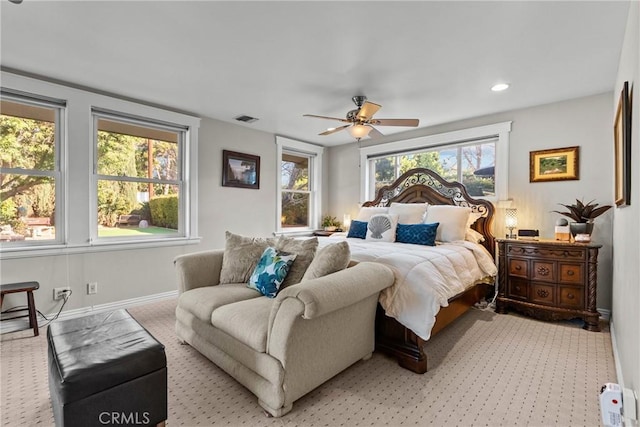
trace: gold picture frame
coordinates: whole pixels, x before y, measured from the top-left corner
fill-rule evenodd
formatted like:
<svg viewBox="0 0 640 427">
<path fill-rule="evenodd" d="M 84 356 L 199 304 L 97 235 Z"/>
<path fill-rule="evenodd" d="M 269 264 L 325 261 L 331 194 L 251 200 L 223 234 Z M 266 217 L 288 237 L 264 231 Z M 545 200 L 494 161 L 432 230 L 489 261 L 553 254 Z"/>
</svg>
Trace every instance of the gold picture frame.
<svg viewBox="0 0 640 427">
<path fill-rule="evenodd" d="M 614 193 L 615 203 L 617 207 L 629 206 L 630 202 L 631 162 L 631 128 L 629 91 L 628 82 L 624 82 L 621 92 L 614 122 L 614 153 L 615 177 L 614 181 L 615 185 Z"/>
<path fill-rule="evenodd" d="M 530 182 L 560 181 L 563 180 L 579 180 L 579 146 L 573 146 L 564 148 L 535 151 L 530 151 Z"/>
</svg>

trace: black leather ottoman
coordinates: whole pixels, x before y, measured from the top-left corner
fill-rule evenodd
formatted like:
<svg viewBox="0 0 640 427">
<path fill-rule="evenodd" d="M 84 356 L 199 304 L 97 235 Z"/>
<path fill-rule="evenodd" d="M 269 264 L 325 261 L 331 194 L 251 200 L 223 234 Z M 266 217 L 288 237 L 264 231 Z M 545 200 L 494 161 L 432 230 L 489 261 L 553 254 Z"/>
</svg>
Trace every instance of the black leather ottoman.
<svg viewBox="0 0 640 427">
<path fill-rule="evenodd" d="M 167 417 L 167 381 L 166 358 L 163 346 L 124 310 L 96 314 L 78 318 L 54 322 L 47 329 L 48 351 L 49 385 L 55 421 L 57 427 L 120 425 L 150 425 L 163 424 Z"/>
</svg>

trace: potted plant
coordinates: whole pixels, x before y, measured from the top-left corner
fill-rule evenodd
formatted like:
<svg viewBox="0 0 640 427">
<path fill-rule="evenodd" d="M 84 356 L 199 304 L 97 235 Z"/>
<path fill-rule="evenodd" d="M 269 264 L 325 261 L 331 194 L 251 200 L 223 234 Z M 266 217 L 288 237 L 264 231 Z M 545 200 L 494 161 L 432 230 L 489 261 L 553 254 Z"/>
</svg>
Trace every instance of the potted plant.
<svg viewBox="0 0 640 427">
<path fill-rule="evenodd" d="M 570 231 L 574 239 L 577 234 L 586 234 L 591 235 L 593 228 L 593 223 L 594 219 L 601 215 L 611 208 L 612 206 L 608 205 L 600 206 L 592 200 L 592 201 L 585 203 L 577 199 L 575 204 L 560 204 L 569 210 L 567 211 L 552 211 L 571 218 L 574 222 L 570 222 Z"/>
<path fill-rule="evenodd" d="M 325 231 L 336 231 L 341 225 L 341 224 L 337 219 L 336 217 L 328 215 L 324 215 L 326 216 L 323 216 L 321 225 Z"/>
</svg>

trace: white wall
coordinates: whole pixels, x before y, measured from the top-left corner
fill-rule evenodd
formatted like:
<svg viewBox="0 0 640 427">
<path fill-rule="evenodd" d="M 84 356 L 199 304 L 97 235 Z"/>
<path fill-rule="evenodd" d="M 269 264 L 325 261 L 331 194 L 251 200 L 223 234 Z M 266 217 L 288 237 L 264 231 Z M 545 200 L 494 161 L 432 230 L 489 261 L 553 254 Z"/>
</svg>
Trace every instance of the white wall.
<svg viewBox="0 0 640 427">
<path fill-rule="evenodd" d="M 553 238 L 555 222 L 561 216 L 550 211 L 563 208 L 557 203 L 572 203 L 577 198 L 594 199 L 601 204 L 613 204 L 613 158 L 611 94 L 607 93 L 578 99 L 481 117 L 429 128 L 425 128 L 386 138 L 384 142 L 419 136 L 429 135 L 506 121 L 513 121 L 509 149 L 509 197 L 513 199 L 518 210 L 518 227 L 539 229 L 542 237 Z M 332 214 L 357 213 L 359 197 L 359 170 L 353 167 L 359 161 L 357 143 L 329 148 L 327 157 L 330 169 L 329 192 L 329 205 Z M 529 151 L 565 147 L 580 145 L 580 179 L 572 181 L 529 183 Z M 611 210 L 597 219 L 593 239 L 603 245 L 599 258 L 597 307 L 605 309 L 611 309 L 612 243 L 612 223 L 613 213 Z M 505 232 L 502 215 L 499 209 L 494 234 L 501 237 Z"/>
<path fill-rule="evenodd" d="M 640 113 L 640 31 L 640 7 L 638 1 L 631 1 L 630 8 L 614 94 L 610 99 L 610 109 L 615 113 L 624 80 L 628 81 L 632 90 L 632 164 L 631 206 L 615 209 L 614 214 L 615 219 L 613 232 L 614 238 L 612 324 L 612 333 L 615 341 L 621 377 L 617 379 L 626 387 L 634 390 L 640 396 L 640 255 Z"/>
</svg>

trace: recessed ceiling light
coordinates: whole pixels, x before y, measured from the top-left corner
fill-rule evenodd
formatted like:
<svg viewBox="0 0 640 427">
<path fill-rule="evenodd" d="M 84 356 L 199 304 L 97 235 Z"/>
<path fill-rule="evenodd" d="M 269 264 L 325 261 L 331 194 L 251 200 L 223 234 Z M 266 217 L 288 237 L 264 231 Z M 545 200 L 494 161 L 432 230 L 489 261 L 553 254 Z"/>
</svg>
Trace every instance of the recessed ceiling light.
<svg viewBox="0 0 640 427">
<path fill-rule="evenodd" d="M 509 88 L 509 84 L 503 83 L 497 83 L 499 84 L 495 84 L 491 89 L 492 91 L 497 92 L 507 90 L 505 89 Z"/>
</svg>

